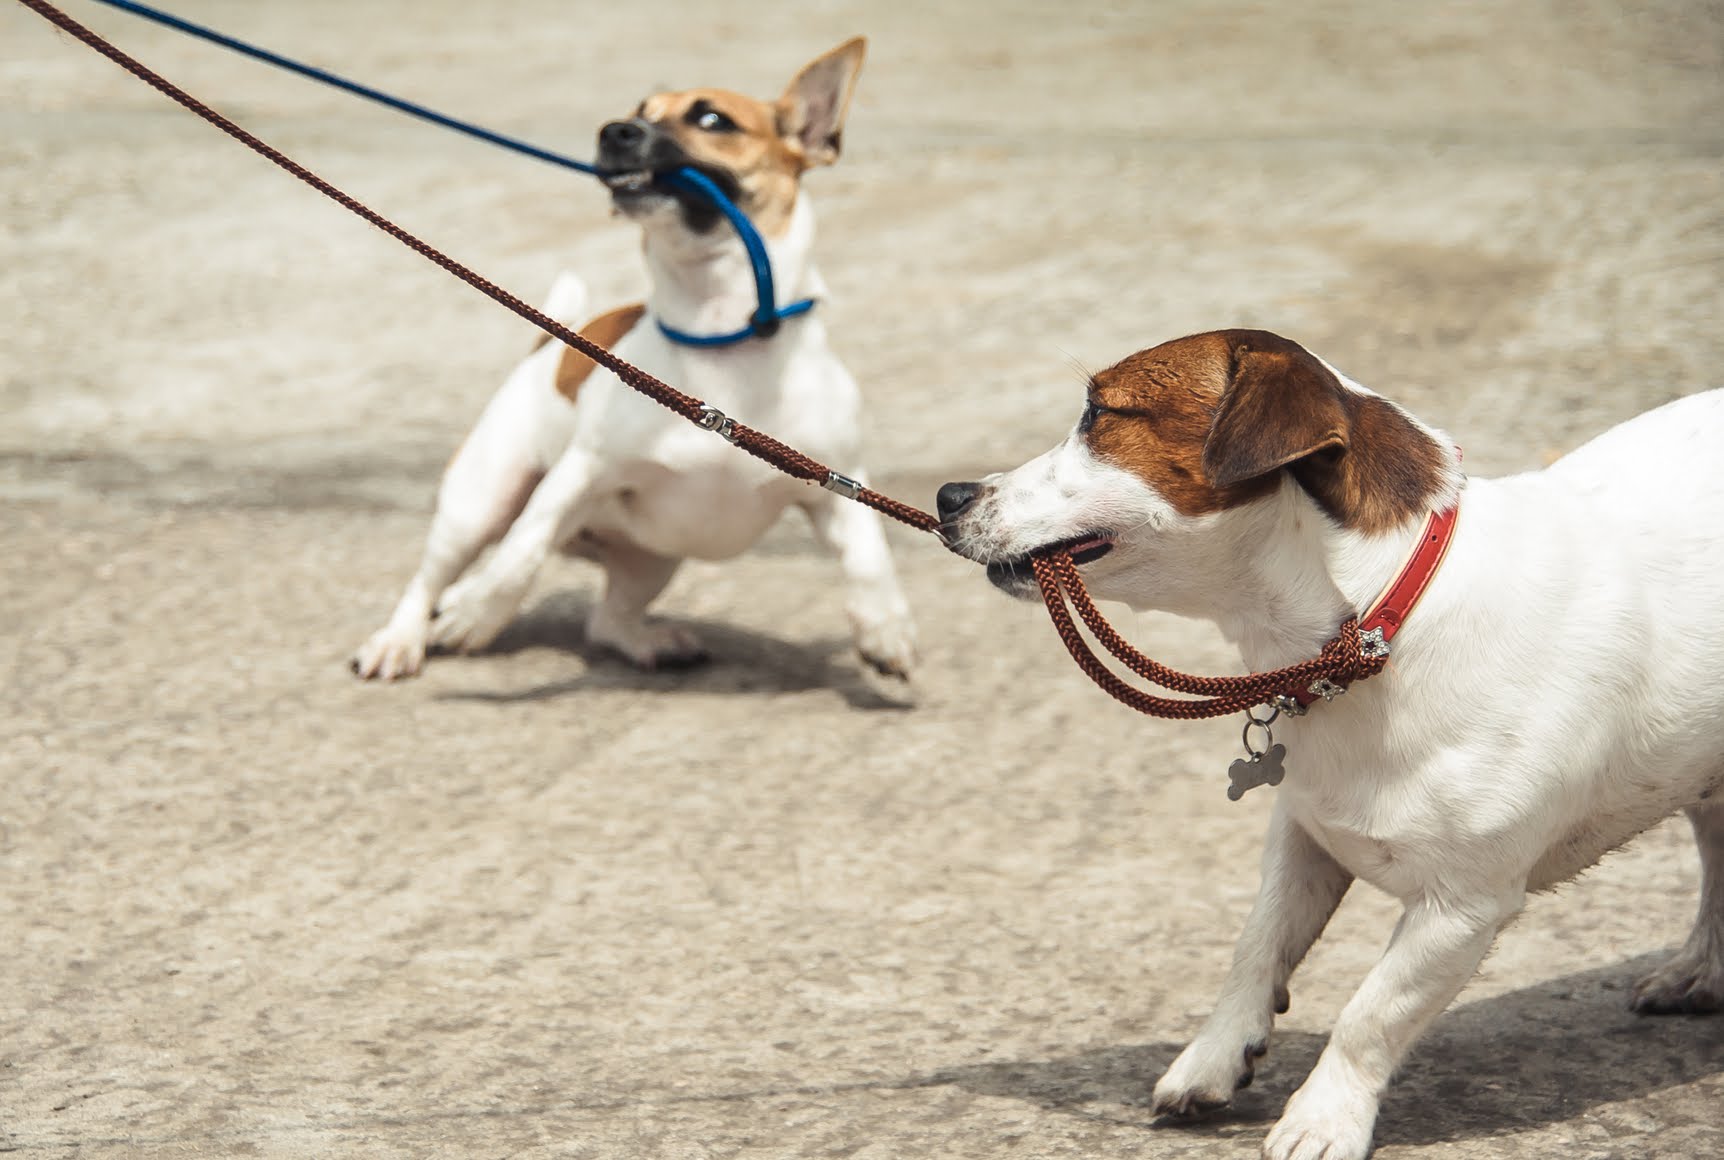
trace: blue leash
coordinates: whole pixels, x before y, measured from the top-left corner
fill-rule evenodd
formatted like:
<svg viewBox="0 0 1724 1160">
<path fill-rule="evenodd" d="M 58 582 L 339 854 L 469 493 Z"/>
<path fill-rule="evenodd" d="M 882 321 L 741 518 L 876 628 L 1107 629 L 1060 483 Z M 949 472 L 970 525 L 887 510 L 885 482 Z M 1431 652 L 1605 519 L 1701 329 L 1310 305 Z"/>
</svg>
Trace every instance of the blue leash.
<svg viewBox="0 0 1724 1160">
<path fill-rule="evenodd" d="M 781 308 L 777 307 L 773 276 L 763 243 L 747 216 L 729 199 L 710 178 L 694 169 L 686 167 L 667 175 L 666 181 L 705 195 L 724 214 L 738 234 L 749 255 L 757 290 L 758 307 L 748 326 L 735 332 L 713 336 L 696 336 L 673 329 L 662 321 L 655 319 L 661 332 L 673 341 L 686 345 L 705 347 L 726 346 L 754 337 L 770 337 L 776 333 L 782 320 L 806 313 L 815 307 L 814 299 L 804 299 Z"/>
<path fill-rule="evenodd" d="M 440 126 L 532 158 L 589 175 L 604 176 L 604 169 L 428 108 L 256 46 L 132 0 L 94 0 L 98 3 L 129 13 Z M 717 347 L 775 334 L 782 320 L 810 312 L 816 301 L 807 298 L 782 308 L 777 307 L 772 272 L 763 241 L 747 216 L 708 178 L 693 168 L 684 168 L 655 178 L 665 184 L 704 196 L 726 217 L 747 250 L 757 290 L 758 306 L 747 328 L 715 336 L 695 336 L 658 322 L 659 329 L 673 341 L 690 346 Z"/>
<path fill-rule="evenodd" d="M 770 329 L 764 327 L 758 315 L 749 326 L 733 332 L 718 335 L 702 336 L 675 329 L 655 317 L 655 323 L 662 334 L 678 344 L 697 347 L 718 347 L 730 345 L 757 336 L 766 337 L 776 330 L 778 321 L 794 317 L 811 311 L 816 304 L 815 299 L 804 299 L 774 311 L 775 317 L 768 320 Z"/>
</svg>

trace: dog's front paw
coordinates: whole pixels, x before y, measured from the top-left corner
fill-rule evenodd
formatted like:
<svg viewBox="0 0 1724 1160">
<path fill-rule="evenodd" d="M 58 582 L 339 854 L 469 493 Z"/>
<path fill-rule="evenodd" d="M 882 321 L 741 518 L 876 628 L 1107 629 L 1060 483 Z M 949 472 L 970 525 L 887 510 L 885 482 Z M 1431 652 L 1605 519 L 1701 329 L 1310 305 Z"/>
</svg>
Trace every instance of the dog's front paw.
<svg viewBox="0 0 1724 1160">
<path fill-rule="evenodd" d="M 1629 1006 L 1635 1013 L 1646 1015 L 1671 1014 L 1707 1014 L 1724 1010 L 1724 964 L 1718 957 L 1691 946 L 1685 946 L 1660 967 L 1640 980 L 1633 991 Z"/>
<path fill-rule="evenodd" d="M 350 660 L 350 669 L 363 680 L 379 679 L 389 681 L 416 676 L 422 669 L 426 645 L 426 625 L 422 622 L 415 626 L 403 627 L 392 623 L 371 636 Z"/>
<path fill-rule="evenodd" d="M 901 609 L 882 615 L 869 615 L 853 612 L 851 617 L 856 648 L 861 658 L 880 674 L 907 681 L 917 662 L 917 642 L 914 624 L 906 610 Z"/>
<path fill-rule="evenodd" d="M 447 590 L 437 607 L 430 626 L 430 642 L 440 648 L 456 652 L 476 652 L 491 644 L 511 620 L 525 593 L 525 585 L 501 584 L 488 581 L 481 574 L 471 575 Z"/>
<path fill-rule="evenodd" d="M 1256 1061 L 1267 1053 L 1266 1039 L 1253 1039 L 1238 1047 L 1237 1041 L 1226 1042 L 1201 1036 L 1185 1049 L 1155 1086 L 1152 1109 L 1156 1115 L 1183 1118 L 1198 1116 L 1230 1104 L 1235 1092 L 1252 1083 Z"/>
<path fill-rule="evenodd" d="M 1370 1151 L 1377 1106 L 1376 1098 L 1324 1087 L 1314 1088 L 1309 1080 L 1289 1101 L 1283 1114 L 1265 1139 L 1262 1152 L 1264 1160 L 1365 1160 Z"/>
</svg>

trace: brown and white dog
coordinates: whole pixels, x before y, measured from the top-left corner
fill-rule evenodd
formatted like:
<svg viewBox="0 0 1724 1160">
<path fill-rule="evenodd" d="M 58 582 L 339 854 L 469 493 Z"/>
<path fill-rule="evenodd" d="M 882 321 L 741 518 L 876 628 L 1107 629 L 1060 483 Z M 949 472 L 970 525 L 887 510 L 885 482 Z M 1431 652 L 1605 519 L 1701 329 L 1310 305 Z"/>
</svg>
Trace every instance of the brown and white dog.
<svg viewBox="0 0 1724 1160">
<path fill-rule="evenodd" d="M 1213 1014 L 1154 1089 L 1157 1110 L 1178 1116 L 1227 1103 L 1264 1052 L 1291 975 L 1356 877 L 1395 895 L 1405 907 L 1385 952 L 1341 1014 L 1323 1055 L 1264 1142 L 1273 1160 L 1346 1159 L 1368 1154 L 1380 1094 L 1416 1037 L 1459 991 L 1530 891 L 1549 890 L 1673 812 L 1686 811 L 1699 842 L 1703 872 L 1700 916 L 1686 944 L 1634 991 L 1640 1012 L 1705 1012 L 1724 1007 L 1724 702 L 1724 390 L 1682 399 L 1614 428 L 1541 472 L 1465 481 L 1452 442 L 1286 338 L 1237 329 L 1186 337 L 1134 355 L 1093 377 L 1083 418 L 1063 444 L 1012 472 L 940 489 L 947 538 L 1010 593 L 1034 594 L 1027 559 L 1049 545 L 1069 545 L 1094 596 L 1214 620 L 1257 672 L 1312 658 L 1343 620 L 1364 610 L 1406 561 L 1429 513 L 1460 504 L 1449 553 L 1394 641 L 1387 671 L 1274 727 L 1289 753 L 1262 860 L 1262 883 Z"/>
<path fill-rule="evenodd" d="M 862 657 L 880 672 L 907 677 L 915 659 L 915 635 L 878 518 L 871 510 L 789 478 L 644 398 L 569 348 L 550 342 L 522 361 L 491 401 L 445 472 L 421 564 L 387 624 L 361 647 L 351 663 L 361 678 L 393 679 L 417 674 L 429 644 L 465 652 L 484 648 L 511 619 L 543 562 L 558 549 L 596 560 L 606 571 L 605 592 L 586 623 L 589 639 L 646 668 L 687 664 L 704 657 L 700 644 L 684 631 L 647 621 L 645 613 L 684 558 L 724 559 L 745 551 L 791 506 L 802 508 L 845 572 L 855 642 Z M 756 306 L 755 286 L 745 248 L 709 202 L 653 184 L 654 175 L 689 165 L 708 176 L 750 216 L 763 236 L 781 302 L 818 297 L 825 288 L 811 260 L 814 214 L 799 185 L 806 170 L 834 162 L 865 43 L 857 37 L 808 64 L 775 102 L 715 89 L 659 93 L 599 133 L 599 155 L 617 211 L 641 225 L 651 286 L 646 303 L 607 312 L 581 333 L 669 383 L 859 479 L 860 398 L 854 381 L 827 345 L 825 326 L 816 313 L 785 320 L 775 335 L 711 348 L 678 344 L 659 325 L 695 335 L 727 334 L 747 324 Z M 586 299 L 578 280 L 564 274 L 546 312 L 572 322 Z M 493 543 L 497 550 L 472 572 L 468 567 Z"/>
</svg>

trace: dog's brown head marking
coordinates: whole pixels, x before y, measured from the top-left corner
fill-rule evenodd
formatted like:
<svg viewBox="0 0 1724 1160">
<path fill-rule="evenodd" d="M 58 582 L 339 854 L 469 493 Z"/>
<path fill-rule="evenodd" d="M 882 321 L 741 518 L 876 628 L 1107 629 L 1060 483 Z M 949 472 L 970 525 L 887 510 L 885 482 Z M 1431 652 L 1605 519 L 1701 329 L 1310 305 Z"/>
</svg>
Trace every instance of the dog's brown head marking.
<svg viewBox="0 0 1724 1160">
<path fill-rule="evenodd" d="M 790 219 L 801 175 L 812 167 L 833 164 L 840 154 L 843 127 L 865 53 L 866 39 L 857 36 L 813 60 L 799 72 L 776 101 L 763 101 L 723 89 L 705 88 L 656 94 L 640 104 L 635 116 L 671 139 L 692 163 L 728 174 L 739 190 L 738 202 L 765 234 L 777 234 Z"/>
<path fill-rule="evenodd" d="M 1265 331 L 1227 330 L 1185 337 L 1133 355 L 1093 377 L 1082 432 L 1094 454 L 1141 477 L 1183 515 L 1194 516 L 1234 507 L 1267 494 L 1278 485 L 1280 471 L 1287 470 L 1329 516 L 1343 526 L 1366 533 L 1386 531 L 1427 510 L 1446 485 L 1449 455 L 1433 436 L 1387 400 L 1347 387 L 1320 361 L 1296 343 Z"/>
</svg>

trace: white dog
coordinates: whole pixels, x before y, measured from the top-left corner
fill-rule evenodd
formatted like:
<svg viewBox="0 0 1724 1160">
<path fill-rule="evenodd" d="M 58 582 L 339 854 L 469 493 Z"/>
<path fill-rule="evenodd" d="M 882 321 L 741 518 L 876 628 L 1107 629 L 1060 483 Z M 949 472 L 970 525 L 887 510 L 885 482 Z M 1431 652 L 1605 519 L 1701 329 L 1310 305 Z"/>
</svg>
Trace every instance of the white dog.
<svg viewBox="0 0 1724 1160">
<path fill-rule="evenodd" d="M 1280 1160 L 1366 1156 L 1381 1094 L 1416 1037 L 1456 995 L 1530 891 L 1549 890 L 1675 811 L 1686 810 L 1698 839 L 1704 875 L 1699 920 L 1684 947 L 1635 989 L 1635 1010 L 1699 1013 L 1724 1003 L 1724 624 L 1724 390 L 1682 399 L 1615 428 L 1543 471 L 1496 480 L 1465 480 L 1452 442 L 1285 338 L 1243 329 L 1187 337 L 1134 355 L 1092 379 L 1085 416 L 1066 442 L 1014 471 L 940 490 L 948 539 L 1013 594 L 1034 593 L 1026 559 L 1049 545 L 1069 546 L 1095 596 L 1213 620 L 1260 672 L 1314 657 L 1342 621 L 1369 608 L 1424 534 L 1428 515 L 1459 505 L 1450 551 L 1393 643 L 1385 672 L 1274 726 L 1288 759 L 1263 856 L 1261 886 L 1212 1017 L 1155 1087 L 1156 1109 L 1176 1116 L 1227 1103 L 1266 1049 L 1274 1015 L 1286 1009 L 1288 980 L 1356 876 L 1400 898 L 1405 909 L 1385 952 L 1339 1017 L 1323 1055 L 1265 1140 L 1264 1155 Z"/>
<path fill-rule="evenodd" d="M 419 672 L 428 643 L 466 652 L 485 647 L 511 619 L 543 562 L 558 549 L 594 559 L 606 570 L 606 591 L 587 622 L 588 637 L 647 669 L 688 664 L 704 658 L 700 643 L 681 630 L 648 622 L 644 614 L 684 558 L 725 559 L 747 550 L 790 505 L 801 507 L 839 560 L 849 585 L 848 607 L 858 651 L 878 671 L 906 677 L 915 661 L 914 631 L 878 519 L 869 509 L 785 476 L 637 394 L 569 348 L 548 342 L 523 361 L 496 394 L 446 470 L 421 564 L 386 626 L 360 647 L 352 666 L 362 678 L 395 679 Z M 610 312 L 587 325 L 583 334 L 652 374 L 859 480 L 860 398 L 854 382 L 829 348 L 818 312 L 786 318 L 771 336 L 749 336 L 745 328 L 756 308 L 755 283 L 744 247 L 710 202 L 655 185 L 654 177 L 689 166 L 708 176 L 750 216 L 763 235 L 781 302 L 817 298 L 825 288 L 810 259 L 815 219 L 799 181 L 805 171 L 837 160 L 844 120 L 865 47 L 859 37 L 812 61 L 773 103 L 710 88 L 657 94 L 599 133 L 599 155 L 617 210 L 642 226 L 651 287 L 646 303 Z M 577 280 L 565 274 L 546 313 L 571 320 L 586 298 Z M 484 549 L 494 543 L 495 553 L 455 584 Z"/>
</svg>

